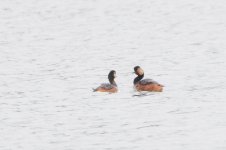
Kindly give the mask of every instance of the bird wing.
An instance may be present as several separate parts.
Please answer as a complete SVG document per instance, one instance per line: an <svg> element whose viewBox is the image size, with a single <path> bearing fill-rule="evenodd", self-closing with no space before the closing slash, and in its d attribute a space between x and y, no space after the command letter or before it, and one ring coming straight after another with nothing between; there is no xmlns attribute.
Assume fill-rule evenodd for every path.
<svg viewBox="0 0 226 150"><path fill-rule="evenodd" d="M143 85L152 84L159 84L159 83L151 79L144 79L138 82Z"/></svg>
<svg viewBox="0 0 226 150"><path fill-rule="evenodd" d="M112 84L106 83L104 83L100 85L100 88L108 89L108 90L113 88L114 86Z"/></svg>

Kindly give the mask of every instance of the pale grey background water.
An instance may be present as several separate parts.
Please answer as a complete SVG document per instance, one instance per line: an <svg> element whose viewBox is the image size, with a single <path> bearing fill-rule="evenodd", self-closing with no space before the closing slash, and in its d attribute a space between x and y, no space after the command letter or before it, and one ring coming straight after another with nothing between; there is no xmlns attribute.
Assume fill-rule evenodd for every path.
<svg viewBox="0 0 226 150"><path fill-rule="evenodd" d="M101 0L69 0L65 1L55 0L1 0L0 6L0 150L7 150L107 150L226 150L226 96L225 92L226 44L226 2L222 0L171 0L126 0L122 1L116 0L107 1ZM134 77L133 68L136 64L144 68L146 78L151 78L165 85L164 92L150 94L146 96L134 97L132 82ZM116 69L118 78L116 80L120 91L116 94L93 93L91 89L103 82L107 82L107 74L112 69Z"/></svg>

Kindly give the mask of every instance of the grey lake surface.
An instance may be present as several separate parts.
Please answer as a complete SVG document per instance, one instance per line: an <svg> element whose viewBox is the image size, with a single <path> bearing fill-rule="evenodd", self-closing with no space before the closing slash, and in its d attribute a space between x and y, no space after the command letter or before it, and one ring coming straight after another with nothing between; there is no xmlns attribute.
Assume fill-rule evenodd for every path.
<svg viewBox="0 0 226 150"><path fill-rule="evenodd" d="M226 150L226 17L226 0L220 0L85 0L0 0L0 150ZM144 69L146 78L154 79L165 86L163 93L139 93L133 90L133 69L135 65L139 65ZM92 88L96 87L102 83L107 82L107 74L112 69L116 70L119 92L115 94L99 93L92 92Z"/></svg>

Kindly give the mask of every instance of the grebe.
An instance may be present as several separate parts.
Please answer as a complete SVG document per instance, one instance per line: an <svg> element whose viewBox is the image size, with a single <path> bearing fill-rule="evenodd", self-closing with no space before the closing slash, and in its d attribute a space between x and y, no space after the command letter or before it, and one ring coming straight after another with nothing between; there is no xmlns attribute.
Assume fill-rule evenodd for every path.
<svg viewBox="0 0 226 150"><path fill-rule="evenodd" d="M108 83L104 83L100 85L100 86L95 89L93 89L94 92L98 91L99 92L103 92L116 93L118 90L116 82L114 80L116 77L116 71L112 70L111 70L108 75L108 77L110 84Z"/></svg>
<svg viewBox="0 0 226 150"><path fill-rule="evenodd" d="M161 92L163 91L163 85L162 85L155 81L151 79L143 79L142 81L143 76L144 78L144 73L143 69L139 66L135 66L137 67L134 67L135 74L138 75L134 80L133 83L137 91L146 91Z"/></svg>

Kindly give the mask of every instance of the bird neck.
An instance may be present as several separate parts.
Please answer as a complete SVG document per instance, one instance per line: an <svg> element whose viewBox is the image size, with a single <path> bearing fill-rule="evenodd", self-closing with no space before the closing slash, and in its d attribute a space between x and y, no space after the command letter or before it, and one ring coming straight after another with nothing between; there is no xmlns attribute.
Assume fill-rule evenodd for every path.
<svg viewBox="0 0 226 150"><path fill-rule="evenodd" d="M135 78L133 83L135 84L141 80L144 76L144 73L143 75L139 75Z"/></svg>
<svg viewBox="0 0 226 150"><path fill-rule="evenodd" d="M115 79L109 79L110 84L111 84L117 87L117 85L115 81L113 80Z"/></svg>

